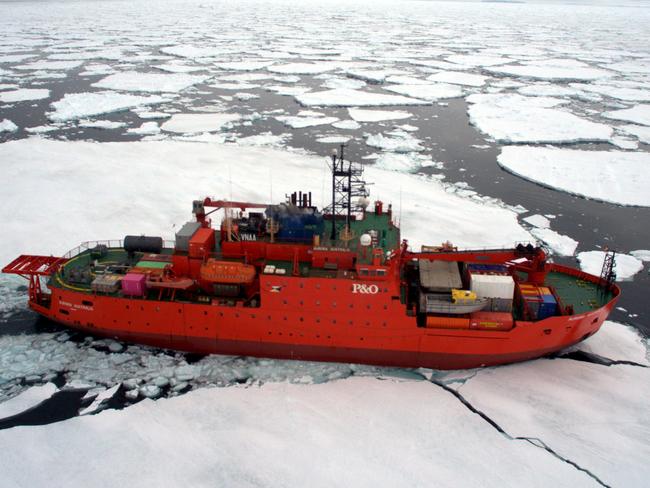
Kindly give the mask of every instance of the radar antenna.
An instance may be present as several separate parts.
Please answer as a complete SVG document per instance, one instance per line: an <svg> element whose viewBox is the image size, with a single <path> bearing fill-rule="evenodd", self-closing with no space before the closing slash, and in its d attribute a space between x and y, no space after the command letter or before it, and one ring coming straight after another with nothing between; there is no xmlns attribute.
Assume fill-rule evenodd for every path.
<svg viewBox="0 0 650 488"><path fill-rule="evenodd" d="M606 288L610 288L611 285L615 282L616 278L616 250L610 251L606 246L605 251L605 255L602 268L600 277L601 277L600 285L604 286L605 282L607 284Z"/></svg>

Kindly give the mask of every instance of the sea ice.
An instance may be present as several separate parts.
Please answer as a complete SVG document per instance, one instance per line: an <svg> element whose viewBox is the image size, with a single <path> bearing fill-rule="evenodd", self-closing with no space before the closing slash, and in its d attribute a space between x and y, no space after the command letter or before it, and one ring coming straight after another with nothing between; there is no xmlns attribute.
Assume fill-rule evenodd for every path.
<svg viewBox="0 0 650 488"><path fill-rule="evenodd" d="M337 68L337 64L328 63L292 63L281 65L276 65L268 67L267 70L273 73L286 74L306 75L323 73Z"/></svg>
<svg viewBox="0 0 650 488"><path fill-rule="evenodd" d="M571 349L587 352L613 361L629 361L644 365L649 367L648 352L645 341L636 328L631 326L611 321L605 321L599 331L584 341L575 346Z"/></svg>
<svg viewBox="0 0 650 488"><path fill-rule="evenodd" d="M516 94L476 94L468 97L470 122L482 131L498 141L519 143L526 142L555 142L564 143L586 141L608 141L613 133L612 128L606 125L589 121L564 111L550 107L567 102L559 99L546 97L526 97Z"/></svg>
<svg viewBox="0 0 650 488"><path fill-rule="evenodd" d="M504 146L497 159L499 164L509 171L528 180L556 189L588 198L624 205L643 206L650 206L650 172L646 171L650 163L650 154L641 152L575 150L545 147L517 146Z"/></svg>
<svg viewBox="0 0 650 488"><path fill-rule="evenodd" d="M511 62L513 60L505 57L485 55L481 54L457 54L446 57L446 60L450 62L462 65L479 67L494 66Z"/></svg>
<svg viewBox="0 0 650 488"><path fill-rule="evenodd" d="M370 110L350 108L348 111L352 119L357 122L376 122L390 120L399 120L412 117L411 113L403 111L394 111Z"/></svg>
<svg viewBox="0 0 650 488"><path fill-rule="evenodd" d="M534 228L529 232L539 240L545 243L552 252L560 256L571 256L574 254L579 242L565 235L560 234L548 228Z"/></svg>
<svg viewBox="0 0 650 488"><path fill-rule="evenodd" d="M224 70L239 71L256 71L272 65L274 63L271 61L255 61L245 60L242 61L219 63L214 64L219 68Z"/></svg>
<svg viewBox="0 0 650 488"><path fill-rule="evenodd" d="M634 136L641 142L645 144L650 144L650 127L647 126L631 125L618 126L617 129Z"/></svg>
<svg viewBox="0 0 650 488"><path fill-rule="evenodd" d="M326 80L321 86L328 89L358 89L362 88L367 85L364 81L356 79L332 77Z"/></svg>
<svg viewBox="0 0 650 488"><path fill-rule="evenodd" d="M72 488L88 486L88 472L79 468L79 459L102 460L93 464L93 476L100 480L119 480L121 486L181 486L191 480L194 485L207 486L216 484L258 486L274 485L322 487L341 486L378 487L470 486L525 486L533 480L540 485L575 488L595 485L589 476L530 443L508 439L460 403L453 395L428 382L387 377L383 378L353 378L316 385L268 383L261 386L199 389L171 399L146 400L121 411L110 410L47 425L0 430L0 466L5 484L19 486L48 486L52 480L52 469L24 469L26 455L46 466L56 466L57 483ZM634 473L643 468L644 446L637 442L626 449L632 456L625 464L635 462ZM635 428L641 425L626 413L633 407L643 413L643 405L635 401L623 410ZM587 404L582 406L582 415L605 406ZM472 459L471 469L457 469L466 459ZM517 393L531 382L522 377ZM608 432L620 427L612 418ZM597 398L593 381L587 388ZM585 420L593 433L600 432ZM628 469L628 482L635 476ZM581 427L569 424L566 428L575 429Z"/></svg>
<svg viewBox="0 0 650 488"><path fill-rule="evenodd" d="M14 132L18 130L18 126L8 119L3 119L0 123L0 133L5 132Z"/></svg>
<svg viewBox="0 0 650 488"><path fill-rule="evenodd" d="M380 154L375 161L375 167L391 171L408 172L412 171L430 161L427 157L412 152L406 153L395 153L389 152Z"/></svg>
<svg viewBox="0 0 650 488"><path fill-rule="evenodd" d="M646 408L650 401L650 369L636 366L622 365L608 366L567 359L542 360L513 365L479 370L475 375L456 388L471 405L498 425L511 437L530 439L532 443L541 447L547 446L559 455L593 474L606 486L643 487L650 476L650 467L646 461L650 453L647 436L650 414Z"/></svg>
<svg viewBox="0 0 650 488"><path fill-rule="evenodd" d="M640 260L645 262L649 262L650 260L650 250L635 250L630 252L630 255Z"/></svg>
<svg viewBox="0 0 650 488"><path fill-rule="evenodd" d="M411 133L400 131L394 131L389 134L391 137L387 137L382 134L377 134L369 135L366 139L366 144L371 147L379 148L385 151L400 153L405 153L423 151L425 148L421 145L421 141L410 134Z"/></svg>
<svg viewBox="0 0 650 488"><path fill-rule="evenodd" d="M256 135L237 138L236 143L243 146L264 146L281 147L285 145L288 140L293 136L289 133L285 133L279 135L275 135L270 132L267 132Z"/></svg>
<svg viewBox="0 0 650 488"><path fill-rule="evenodd" d="M572 60L561 59L556 60L533 61L525 62L520 65L505 65L489 67L484 67L485 70L496 74L518 76L523 78L527 78L547 80L560 80L571 81L575 80L584 81L606 78L613 76L611 71L590 67L585 64Z"/></svg>
<svg viewBox="0 0 650 488"><path fill-rule="evenodd" d="M368 92L359 90L343 89L334 89L325 91L306 93L296 96L296 100L301 104L307 106L328 106L357 107L399 105L428 105L430 102L407 97Z"/></svg>
<svg viewBox="0 0 650 488"><path fill-rule="evenodd" d="M601 115L605 117L616 120L621 120L643 125L650 126L650 104L640 104L631 108L613 111L605 112Z"/></svg>
<svg viewBox="0 0 650 488"><path fill-rule="evenodd" d="M0 92L0 102L9 103L19 102L31 100L39 100L47 98L50 96L50 89L27 89L23 88L17 90Z"/></svg>
<svg viewBox="0 0 650 488"><path fill-rule="evenodd" d="M24 65L16 66L15 69L24 70L68 70L76 68L82 65L84 61L53 61L41 60L39 61L35 61Z"/></svg>
<svg viewBox="0 0 650 488"><path fill-rule="evenodd" d="M523 218L523 222L524 221L531 225L535 227L542 228L550 228L550 223L549 219L544 216L537 214L535 214L530 216Z"/></svg>
<svg viewBox="0 0 650 488"><path fill-rule="evenodd" d="M645 102L650 101L650 92L648 89L630 88L632 87L610 85L598 84L576 83L572 83L571 86L577 89L584 91L591 92L617 99L625 101L640 101Z"/></svg>
<svg viewBox="0 0 650 488"><path fill-rule="evenodd" d="M385 82L387 77L394 75L399 75L404 73L398 70L388 69L390 70L380 70L358 69L346 70L345 74L350 77L353 78L376 84L380 84Z"/></svg>
<svg viewBox="0 0 650 488"><path fill-rule="evenodd" d="M193 72L202 71L207 68L204 66L189 65L174 63L170 63L166 64L153 66L160 70L172 73L189 73Z"/></svg>
<svg viewBox="0 0 650 488"><path fill-rule="evenodd" d="M620 253L616 253L615 262L616 263L615 270L617 277L617 281L621 281L630 280L637 273L643 269L643 262L635 257L627 254ZM577 258L580 263L580 268L584 271L593 275L600 276L601 271L606 253L602 251L585 251L577 254Z"/></svg>
<svg viewBox="0 0 650 488"><path fill-rule="evenodd" d="M463 96L463 90L460 86L443 83L438 83L434 84L392 85L385 86L384 89L387 90L404 95L429 101L433 101L450 98L458 98Z"/></svg>
<svg viewBox="0 0 650 488"><path fill-rule="evenodd" d="M144 96L139 96L128 94L124 94L107 91L101 92L91 92L71 93L65 94L63 98L51 104L55 111L48 114L48 118L55 122L61 122L91 116L126 110L136 107L147 105L157 104L168 100L158 95Z"/></svg>
<svg viewBox="0 0 650 488"><path fill-rule="evenodd" d="M78 124L80 128L81 127L87 128L110 129L114 129L126 127L127 124L123 122L112 121L108 120L97 120L93 121L89 120L80 120Z"/></svg>
<svg viewBox="0 0 650 488"><path fill-rule="evenodd" d="M52 383L48 383L41 386L32 386L18 395L6 401L0 402L0 420L17 415L30 409L38 405L52 396L59 389Z"/></svg>
<svg viewBox="0 0 650 488"><path fill-rule="evenodd" d="M212 132L221 130L230 127L232 123L241 119L241 115L237 114L219 113L194 113L190 114L173 114L171 118L162 124L161 128L165 131L179 133L189 133Z"/></svg>
<svg viewBox="0 0 650 488"><path fill-rule="evenodd" d="M127 133L131 134L140 135L153 135L161 133L161 129L157 122L144 122L140 127L127 129Z"/></svg>
<svg viewBox="0 0 650 488"><path fill-rule="evenodd" d="M317 142L325 144L345 144L353 137L351 136L332 135L334 136L328 136L318 137L316 140Z"/></svg>
<svg viewBox="0 0 650 488"><path fill-rule="evenodd" d="M281 122L287 126L294 128L302 128L315 126L329 124L333 123L339 120L338 118L334 117L330 117L286 116L276 116L275 119Z"/></svg>
<svg viewBox="0 0 650 488"><path fill-rule="evenodd" d="M181 73L172 73L168 74L158 73L146 73L130 71L128 72L121 72L110 75L95 83L91 86L102 88L124 91L161 93L172 93L179 92L191 86L203 82L209 78L208 76L198 75L192 75Z"/></svg>
<svg viewBox="0 0 650 488"><path fill-rule="evenodd" d="M434 74L427 77L427 80L439 83L445 83L470 86L476 87L480 87L484 85L488 77L480 75L461 72L444 71Z"/></svg>
<svg viewBox="0 0 650 488"><path fill-rule="evenodd" d="M0 55L0 63L12 63L21 62L27 59L32 58L37 56L34 54L13 54L11 55Z"/></svg>
<svg viewBox="0 0 650 488"><path fill-rule="evenodd" d="M90 414L95 413L100 410L103 404L115 396L121 385L118 384L104 390L97 395L93 401L88 407L84 408L79 411L79 415L86 415Z"/></svg>
<svg viewBox="0 0 650 488"><path fill-rule="evenodd" d="M336 122L332 124L332 126L338 129L347 130L356 130L360 128L361 126L359 123L353 120L341 120L343 121Z"/></svg>

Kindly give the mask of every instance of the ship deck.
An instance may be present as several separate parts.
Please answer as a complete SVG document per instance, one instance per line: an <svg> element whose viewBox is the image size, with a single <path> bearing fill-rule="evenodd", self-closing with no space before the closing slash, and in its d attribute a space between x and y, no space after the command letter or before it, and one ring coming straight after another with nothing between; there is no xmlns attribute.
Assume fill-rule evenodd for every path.
<svg viewBox="0 0 650 488"><path fill-rule="evenodd" d="M599 308L606 304L614 297L613 293L600 287L595 283L581 279L579 276L575 276L557 271L552 271L547 274L546 280L546 284L553 287L561 300L564 306L572 305L575 313L579 314L591 311Z"/></svg>

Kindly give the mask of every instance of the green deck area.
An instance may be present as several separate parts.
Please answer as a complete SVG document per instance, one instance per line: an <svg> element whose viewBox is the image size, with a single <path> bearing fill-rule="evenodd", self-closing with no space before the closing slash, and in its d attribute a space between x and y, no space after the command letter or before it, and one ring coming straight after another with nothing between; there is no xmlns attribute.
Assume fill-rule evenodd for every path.
<svg viewBox="0 0 650 488"><path fill-rule="evenodd" d="M613 294L610 292L598 287L595 283L588 282L567 274L556 272L548 272L546 279L546 284L550 286L554 287L564 306L572 305L576 314L584 313L601 307L607 303L613 298Z"/></svg>

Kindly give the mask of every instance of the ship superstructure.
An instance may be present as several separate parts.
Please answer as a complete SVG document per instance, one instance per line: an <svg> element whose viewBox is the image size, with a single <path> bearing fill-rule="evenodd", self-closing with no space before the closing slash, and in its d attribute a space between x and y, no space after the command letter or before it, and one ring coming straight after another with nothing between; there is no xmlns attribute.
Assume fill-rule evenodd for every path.
<svg viewBox="0 0 650 488"><path fill-rule="evenodd" d="M321 212L313 203L310 192L294 192L281 204L271 204L205 199L192 202L193 220L180 227L172 243L158 237L128 236L121 241L88 242L61 258L22 255L3 269L5 273L19 274L29 279L29 305L33 310L50 319L90 333L167 348L198 352L449 369L499 364L542 356L576 343L596 332L615 304L620 291L612 281L547 261L544 250L521 242L508 249L459 250L449 242L413 251L401 236L390 204L369 201L361 167L344 160L341 154L332 158L332 204ZM211 222L214 215L222 215L217 227Z"/></svg>

